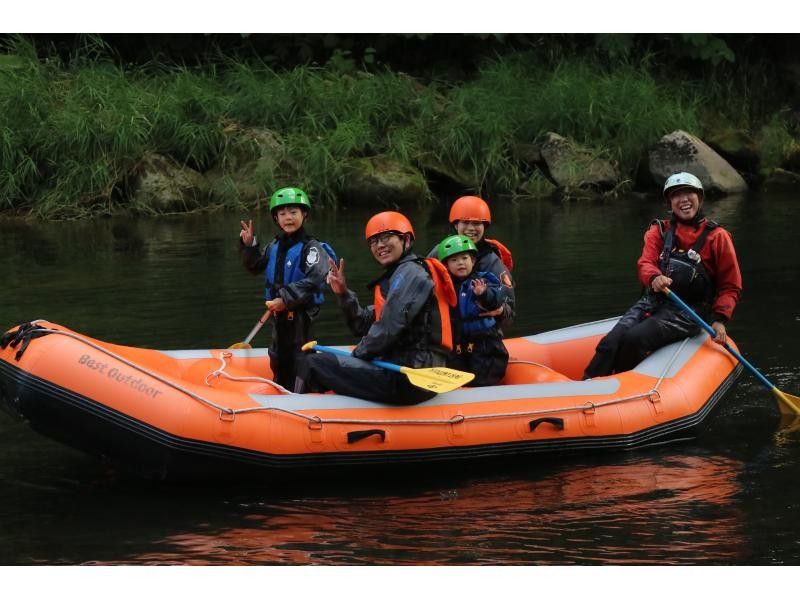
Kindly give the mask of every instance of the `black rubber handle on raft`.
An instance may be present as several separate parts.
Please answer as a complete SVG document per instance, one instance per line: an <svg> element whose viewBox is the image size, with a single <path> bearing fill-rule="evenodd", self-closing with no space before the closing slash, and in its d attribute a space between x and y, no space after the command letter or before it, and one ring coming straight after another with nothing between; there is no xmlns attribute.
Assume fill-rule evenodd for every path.
<svg viewBox="0 0 800 598"><path fill-rule="evenodd" d="M4 333L0 339L0 349L5 349L8 345L15 349L21 341L22 345L15 355L15 360L19 361L33 338L37 338L51 333L52 331L32 322L28 322L20 325L15 331Z"/></svg>
<svg viewBox="0 0 800 598"><path fill-rule="evenodd" d="M385 441L386 434L384 430L380 429L370 429L366 430L363 430L348 432L347 437L348 444L351 444L373 435L378 435L381 439L381 443Z"/></svg>
<svg viewBox="0 0 800 598"><path fill-rule="evenodd" d="M529 421L529 431L532 432L542 423L548 423L553 425L556 429L560 430L564 430L564 421L562 418L548 417L544 417Z"/></svg>

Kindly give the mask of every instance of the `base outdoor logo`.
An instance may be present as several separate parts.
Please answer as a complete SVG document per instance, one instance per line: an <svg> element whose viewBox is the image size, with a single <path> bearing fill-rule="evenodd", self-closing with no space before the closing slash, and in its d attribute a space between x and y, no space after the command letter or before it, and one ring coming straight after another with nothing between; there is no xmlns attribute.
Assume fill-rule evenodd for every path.
<svg viewBox="0 0 800 598"><path fill-rule="evenodd" d="M163 392L150 386L140 377L138 377L134 374L127 374L116 367L109 367L109 364L92 358L87 354L83 354L78 360L79 364L97 372L99 374L104 375L109 379L123 385L129 386L138 392L142 393L150 397L156 397Z"/></svg>

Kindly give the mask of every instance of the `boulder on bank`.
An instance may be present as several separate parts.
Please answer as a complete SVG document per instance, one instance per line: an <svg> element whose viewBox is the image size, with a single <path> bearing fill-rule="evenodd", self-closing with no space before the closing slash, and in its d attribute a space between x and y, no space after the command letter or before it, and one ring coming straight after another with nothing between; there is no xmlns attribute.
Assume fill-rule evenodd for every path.
<svg viewBox="0 0 800 598"><path fill-rule="evenodd" d="M462 167L448 164L437 157L430 156L426 156L420 159L419 166L427 179L449 189L458 190L464 193L477 193L481 186L479 178L475 174Z"/></svg>
<svg viewBox="0 0 800 598"><path fill-rule="evenodd" d="M214 197L225 199L233 197L237 200L248 205L252 205L270 194L271 190L266 187L274 180L283 154L283 144L273 131L263 128L246 128L232 122L224 128L225 147L221 161L206 173L211 192Z"/></svg>
<svg viewBox="0 0 800 598"><path fill-rule="evenodd" d="M174 212L185 212L206 205L209 197L209 186L204 176L195 170L177 163L174 159L155 153L148 153L138 163L130 176L129 190L130 206L134 211L163 213Z"/></svg>
<svg viewBox="0 0 800 598"><path fill-rule="evenodd" d="M426 181L421 172L410 166L384 156L374 156L354 160L349 163L341 194L350 201L357 204L388 207L396 209L430 200L430 193Z"/></svg>
<svg viewBox="0 0 800 598"><path fill-rule="evenodd" d="M599 191L607 191L613 189L620 181L620 174L616 167L608 160L599 157L597 153L581 146L572 141L553 132L549 132L540 147L540 155L548 175L559 188L567 190L580 189Z"/></svg>
<svg viewBox="0 0 800 598"><path fill-rule="evenodd" d="M714 150L698 138L682 130L678 130L664 136L649 152L648 157L650 174L655 184L660 188L671 174L684 171L692 173L701 180L707 195L722 195L740 193L747 191L747 184L740 174Z"/></svg>

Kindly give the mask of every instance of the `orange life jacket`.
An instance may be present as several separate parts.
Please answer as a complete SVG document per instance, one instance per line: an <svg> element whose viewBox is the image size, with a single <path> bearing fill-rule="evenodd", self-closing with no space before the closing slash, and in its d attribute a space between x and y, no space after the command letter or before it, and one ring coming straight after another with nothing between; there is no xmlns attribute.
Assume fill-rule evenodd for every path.
<svg viewBox="0 0 800 598"><path fill-rule="evenodd" d="M495 248L503 264L507 267L509 271L513 270L513 259L511 251L507 247L497 240L493 239L484 238L484 240Z"/></svg>
<svg viewBox="0 0 800 598"><path fill-rule="evenodd" d="M453 349L452 334L452 329L450 317L450 307L455 307L457 303L457 295L450 276L445 266L438 259L430 258L419 259L419 263L425 267L434 282L434 293L439 311L441 324L440 343L449 350ZM374 306L375 320L379 321L385 300L382 294L379 283L374 286Z"/></svg>

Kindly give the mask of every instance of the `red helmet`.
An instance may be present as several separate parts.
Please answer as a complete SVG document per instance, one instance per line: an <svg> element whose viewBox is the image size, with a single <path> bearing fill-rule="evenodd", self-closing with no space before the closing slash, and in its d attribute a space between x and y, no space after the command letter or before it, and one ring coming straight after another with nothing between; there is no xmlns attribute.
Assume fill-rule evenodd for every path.
<svg viewBox="0 0 800 598"><path fill-rule="evenodd" d="M409 220L403 215L398 212L390 211L386 211L377 214L371 217L366 225L365 234L365 238L368 239L374 235L389 231L396 232L400 234L410 234L413 241L415 237L413 228Z"/></svg>
<svg viewBox="0 0 800 598"><path fill-rule="evenodd" d="M452 225L455 221L463 220L482 221L489 224L491 223L491 213L488 205L482 198L475 196L463 196L456 200L452 205L449 216L449 220Z"/></svg>

